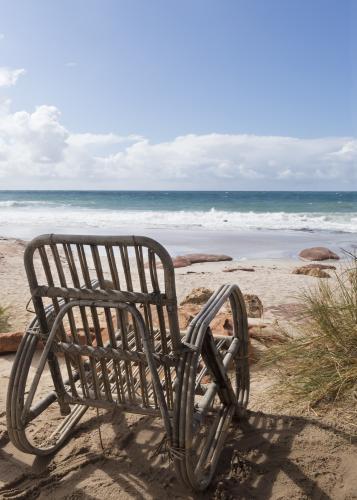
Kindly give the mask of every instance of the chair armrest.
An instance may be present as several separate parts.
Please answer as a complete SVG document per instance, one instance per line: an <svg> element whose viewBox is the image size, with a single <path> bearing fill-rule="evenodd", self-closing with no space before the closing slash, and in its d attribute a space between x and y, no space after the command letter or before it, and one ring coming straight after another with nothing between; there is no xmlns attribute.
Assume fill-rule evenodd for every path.
<svg viewBox="0 0 357 500"><path fill-rule="evenodd" d="M237 321L237 313L240 313L239 317L243 327L248 332L247 315L245 305L242 293L237 285L230 285L226 284L221 286L210 298L191 322L187 330L187 332L183 342L200 347L203 339L204 334L211 322L228 299L230 300L232 308L232 314L234 321Z"/></svg>

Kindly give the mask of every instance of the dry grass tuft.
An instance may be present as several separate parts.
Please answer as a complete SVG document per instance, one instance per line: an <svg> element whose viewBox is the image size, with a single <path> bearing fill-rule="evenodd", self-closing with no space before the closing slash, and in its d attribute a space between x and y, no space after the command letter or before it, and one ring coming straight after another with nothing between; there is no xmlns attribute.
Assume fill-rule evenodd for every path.
<svg viewBox="0 0 357 500"><path fill-rule="evenodd" d="M0 332L5 332L8 330L9 326L8 317L7 308L1 307L0 305Z"/></svg>
<svg viewBox="0 0 357 500"><path fill-rule="evenodd" d="M312 405L322 401L335 401L356 392L357 384L357 257L350 255L348 263L341 272L336 272L336 280L321 280L315 289L304 291L301 298L304 309L305 320L302 327L298 326L300 335L295 338L291 338L285 343L273 348L268 351L263 362L265 365L278 367L280 378L278 387L274 387L275 392L288 396L291 401L305 401Z"/></svg>

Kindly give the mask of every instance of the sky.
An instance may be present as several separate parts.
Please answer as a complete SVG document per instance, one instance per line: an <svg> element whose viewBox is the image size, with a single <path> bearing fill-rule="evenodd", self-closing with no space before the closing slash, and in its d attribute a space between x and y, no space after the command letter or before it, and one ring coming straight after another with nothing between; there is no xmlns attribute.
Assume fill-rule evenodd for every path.
<svg viewBox="0 0 357 500"><path fill-rule="evenodd" d="M56 3L44 0L0 0L0 189L271 189L348 190L357 188L357 3L353 0L65 0Z"/></svg>

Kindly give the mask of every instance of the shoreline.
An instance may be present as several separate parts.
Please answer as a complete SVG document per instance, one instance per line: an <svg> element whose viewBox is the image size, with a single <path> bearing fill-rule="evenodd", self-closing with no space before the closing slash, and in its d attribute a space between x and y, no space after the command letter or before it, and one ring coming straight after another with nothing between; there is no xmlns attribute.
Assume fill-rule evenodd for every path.
<svg viewBox="0 0 357 500"><path fill-rule="evenodd" d="M4 226L0 226L0 241L12 240L27 241L38 235L51 233L66 234L126 235L131 234L148 236L160 242L169 252L173 256L189 253L213 253L230 255L234 260L267 259L292 259L298 261L298 253L304 248L319 246L326 246L343 257L342 249L354 253L357 249L357 233L342 233L322 231L284 230L239 230L223 229L219 230L207 229L169 229L134 226L130 227L115 227L102 229L97 227L86 228L63 226L59 227L46 225L42 226L28 226L19 231L19 227L5 230Z"/></svg>

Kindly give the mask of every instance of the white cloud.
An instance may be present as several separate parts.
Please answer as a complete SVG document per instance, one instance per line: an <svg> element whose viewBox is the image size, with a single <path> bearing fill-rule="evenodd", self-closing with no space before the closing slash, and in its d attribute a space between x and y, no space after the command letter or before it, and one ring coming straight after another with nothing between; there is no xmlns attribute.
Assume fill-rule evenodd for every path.
<svg viewBox="0 0 357 500"><path fill-rule="evenodd" d="M66 62L65 65L67 67L77 67L78 64L76 62L70 61L71 62Z"/></svg>
<svg viewBox="0 0 357 500"><path fill-rule="evenodd" d="M0 40L3 40L5 38L5 34L4 33L0 33Z"/></svg>
<svg viewBox="0 0 357 500"><path fill-rule="evenodd" d="M84 133L79 134L71 134L68 140L69 144L76 147L95 146L102 146L120 144L125 142L129 142L141 140L143 138L138 135L122 136L112 133L102 134Z"/></svg>
<svg viewBox="0 0 357 500"><path fill-rule="evenodd" d="M357 185L357 139L350 137L332 137L312 139L303 139L290 137L216 133L201 135L190 134L177 137L170 141L154 143L138 135L122 136L116 134L72 133L62 124L59 110L52 106L40 106L33 112L21 111L12 113L7 100L0 108L0 181L3 188L49 187L80 188L181 189L355 189Z"/></svg>
<svg viewBox="0 0 357 500"><path fill-rule="evenodd" d="M0 87L8 87L12 86L16 84L19 77L25 73L25 69L12 69L8 67L0 67Z"/></svg>

